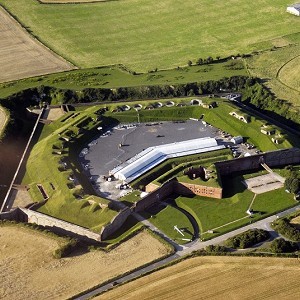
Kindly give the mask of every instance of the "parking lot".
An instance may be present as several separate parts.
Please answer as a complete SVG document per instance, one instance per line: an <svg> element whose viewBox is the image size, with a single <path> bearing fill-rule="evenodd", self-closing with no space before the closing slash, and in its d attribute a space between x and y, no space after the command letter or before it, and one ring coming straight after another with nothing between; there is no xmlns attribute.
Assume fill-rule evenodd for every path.
<svg viewBox="0 0 300 300"><path fill-rule="evenodd" d="M105 132L99 133L99 136L89 143L85 149L80 153L80 161L87 175L94 184L95 188L97 188L101 195L110 198L117 198L126 192L122 191L112 191L112 188L118 184L116 181L109 184L104 184L103 176L107 176L110 170L127 160L148 147L166 144L204 137L216 137L218 130L210 125L205 125L200 121L187 120L180 122L163 122L143 124L131 124L131 126L120 126L112 128Z"/></svg>

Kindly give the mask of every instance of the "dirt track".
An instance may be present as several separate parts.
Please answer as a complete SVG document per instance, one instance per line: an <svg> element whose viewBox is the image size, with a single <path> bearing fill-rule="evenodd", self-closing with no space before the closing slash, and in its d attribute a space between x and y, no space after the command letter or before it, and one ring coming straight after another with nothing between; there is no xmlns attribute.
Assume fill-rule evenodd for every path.
<svg viewBox="0 0 300 300"><path fill-rule="evenodd" d="M107 299L111 300L118 299L127 300L154 299L158 300L173 299L198 299L231 299L235 300L242 299L298 299L300 296L300 288L298 280L298 275L300 271L300 262L296 259L268 258L232 257L199 257L190 259L119 287L94 299L100 300Z"/></svg>
<svg viewBox="0 0 300 300"><path fill-rule="evenodd" d="M53 250L57 248L58 242L38 232L26 228L8 227L0 227L0 299L65 299L75 294L92 287L108 279L137 267L160 257L167 253L165 246L146 232L142 232L108 253L100 251L95 251L88 253L75 255L71 257L58 260L53 258L51 254Z"/></svg>
<svg viewBox="0 0 300 300"><path fill-rule="evenodd" d="M1 67L0 78L0 82L4 82L33 76L57 72L73 69L75 68L62 58L51 51L28 34L1 6L0 8L0 63Z"/></svg>

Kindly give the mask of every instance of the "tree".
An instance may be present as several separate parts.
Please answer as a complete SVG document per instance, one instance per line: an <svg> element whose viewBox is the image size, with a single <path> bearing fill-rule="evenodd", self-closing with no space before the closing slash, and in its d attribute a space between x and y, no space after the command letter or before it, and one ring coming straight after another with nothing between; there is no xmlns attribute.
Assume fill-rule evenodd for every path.
<svg viewBox="0 0 300 300"><path fill-rule="evenodd" d="M294 178L291 183L290 186L290 192L296 194L299 190L299 180L298 178Z"/></svg>

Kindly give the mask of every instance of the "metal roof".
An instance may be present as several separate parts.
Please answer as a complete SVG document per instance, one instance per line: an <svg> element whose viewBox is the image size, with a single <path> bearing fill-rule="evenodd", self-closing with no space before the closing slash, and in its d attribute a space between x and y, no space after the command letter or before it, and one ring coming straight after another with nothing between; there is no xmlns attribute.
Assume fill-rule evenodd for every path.
<svg viewBox="0 0 300 300"><path fill-rule="evenodd" d="M132 181L146 172L159 164L165 160L169 158L178 157L200 153L212 151L225 148L225 145L218 145L216 139L208 137L202 138L167 144L159 146L153 147L148 148L138 154L129 160L117 167L112 170L110 174L121 180L128 182Z"/></svg>

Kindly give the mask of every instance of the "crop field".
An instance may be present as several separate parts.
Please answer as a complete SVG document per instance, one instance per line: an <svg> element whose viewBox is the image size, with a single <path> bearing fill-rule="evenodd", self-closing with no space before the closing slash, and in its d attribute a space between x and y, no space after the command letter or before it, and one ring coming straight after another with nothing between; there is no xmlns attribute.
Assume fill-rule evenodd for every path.
<svg viewBox="0 0 300 300"><path fill-rule="evenodd" d="M1 66L0 81L1 82L9 81L22 78L27 77L50 73L63 71L73 69L74 67L63 59L48 49L36 40L29 34L0 6L0 62Z"/></svg>
<svg viewBox="0 0 300 300"><path fill-rule="evenodd" d="M52 252L57 249L60 241L44 234L31 229L12 226L0 226L1 245L0 258L0 298L3 299L66 299L77 293L90 288L107 280L165 255L169 253L169 249L150 234L144 231L136 235L108 253L101 251L84 252L79 250L69 257L58 259L52 258Z"/></svg>
<svg viewBox="0 0 300 300"><path fill-rule="evenodd" d="M44 43L56 52L80 67L91 67L115 64L121 63L136 71L146 71L156 68L163 69L186 65L188 60L195 62L198 58L217 57L225 57L236 54L248 53L259 48L259 42L276 38L297 32L298 19L285 12L289 0L260 0L259 3L245 0L214 1L208 0L188 0L184 1L172 0L157 1L153 0L138 1L136 0L64 5L47 4L41 5L37 0L1 0L0 3L10 11L25 26Z"/></svg>
<svg viewBox="0 0 300 300"><path fill-rule="evenodd" d="M300 265L298 259L268 258L232 257L196 257L179 263L119 287L95 298L98 300L103 300L107 299L112 300L120 299L124 300L155 299L159 300L172 299L182 299L184 294L185 299L221 299L297 299L300 295L300 290L298 282L298 276L300 269Z"/></svg>
<svg viewBox="0 0 300 300"><path fill-rule="evenodd" d="M294 36L295 44L273 51L268 51L251 57L246 59L246 65L251 75L259 77L266 81L266 84L278 98L289 101L295 106L300 106L300 88L299 75L300 71L299 67L300 63L299 55L300 51L300 34Z"/></svg>

